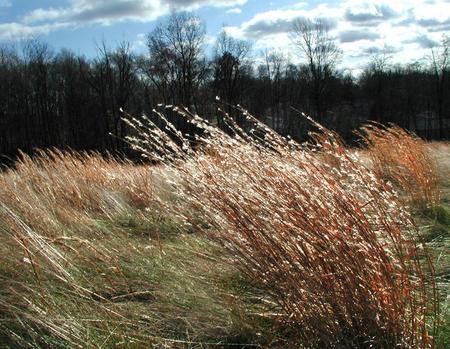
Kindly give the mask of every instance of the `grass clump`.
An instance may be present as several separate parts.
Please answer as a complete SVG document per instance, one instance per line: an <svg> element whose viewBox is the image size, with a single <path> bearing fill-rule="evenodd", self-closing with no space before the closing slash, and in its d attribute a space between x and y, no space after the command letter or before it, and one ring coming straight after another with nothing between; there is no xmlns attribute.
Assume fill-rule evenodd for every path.
<svg viewBox="0 0 450 349"><path fill-rule="evenodd" d="M411 202L418 206L435 205L439 203L441 196L439 184L440 180L436 160L432 154L428 144L417 136L395 125L388 127L379 124L373 123L362 128L362 137L366 145L374 165L374 170L378 177L392 181L401 190L407 194Z"/></svg>
<svg viewBox="0 0 450 349"><path fill-rule="evenodd" d="M398 199L395 191L372 171L363 166L337 135L317 124L319 131L314 137L317 144L305 147L278 135L243 110L241 118L253 127L247 132L225 113L224 120L228 127L227 134L214 128L183 109L181 114L198 127L203 127L202 147L197 147L194 157L185 148L169 149L167 157L178 176L173 188L185 204L196 211L206 225L197 227L183 211L177 214L225 248L233 258L234 264L269 296L272 307L271 316L290 336L290 346L314 347L378 347L430 347L433 342L426 319L437 312L436 300L427 293L426 285L433 289L433 278L428 279L422 268L419 253L424 248L416 241L417 232L409 213ZM146 138L138 143L144 144L150 140Z"/></svg>
<svg viewBox="0 0 450 349"><path fill-rule="evenodd" d="M262 340L253 334L265 330L256 322L245 322L241 305L245 308L246 300L240 296L238 303L224 280L239 272L229 264L217 259L217 247L210 241L187 230L176 217L166 216L165 205L173 203L160 178L160 167L134 166L127 162L105 159L96 154L80 154L52 151L42 153L33 159L24 155L16 167L3 173L0 179L0 341L5 347L44 348L99 348L119 346L127 348L168 347L201 347L208 343L214 346L239 340L246 344ZM253 315L246 315L245 319L252 319Z"/></svg>
<svg viewBox="0 0 450 349"><path fill-rule="evenodd" d="M428 144L415 135L403 130L397 126L386 127L378 124L370 124L363 128L363 137L372 160L375 172L379 178L386 179L393 183L404 195L416 221L420 225L421 239L426 243L429 253L428 257L433 260L434 270L428 270L427 273L434 273L437 286L437 296L440 302L441 313L437 314L435 320L439 325L435 337L434 345L438 348L446 348L450 346L450 328L448 300L450 296L449 289L450 257L448 252L450 244L450 190L450 179L449 147L448 143L442 142Z"/></svg>
<svg viewBox="0 0 450 349"><path fill-rule="evenodd" d="M425 228L424 231L424 238L429 242L450 238L450 213L448 209L444 205L435 206L429 207L424 208L417 213L418 219L420 219Z"/></svg>

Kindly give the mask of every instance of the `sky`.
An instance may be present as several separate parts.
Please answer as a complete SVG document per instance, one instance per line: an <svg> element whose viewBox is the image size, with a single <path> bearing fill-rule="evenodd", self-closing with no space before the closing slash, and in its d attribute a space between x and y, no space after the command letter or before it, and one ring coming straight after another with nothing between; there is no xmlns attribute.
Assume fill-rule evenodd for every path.
<svg viewBox="0 0 450 349"><path fill-rule="evenodd" d="M444 35L450 33L450 0L420 0L361 1L349 0L343 1L241 0L16 0L0 0L0 42L20 44L30 38L38 38L48 43L56 50L64 47L71 49L76 53L92 57L96 56L96 47L103 41L112 48L122 41L127 40L137 53L146 53L145 37L156 25L174 11L192 11L204 21L207 29L206 48L210 50L219 31L223 29L233 37L252 41L255 58L267 49L282 52L294 62L301 61L301 56L290 38L290 31L295 20L305 18L313 19L318 18L326 20L331 29L330 33L336 40L343 52L340 68L356 72L361 71L375 54L382 53L388 55L393 63L412 63L429 55L431 48L439 45Z"/></svg>

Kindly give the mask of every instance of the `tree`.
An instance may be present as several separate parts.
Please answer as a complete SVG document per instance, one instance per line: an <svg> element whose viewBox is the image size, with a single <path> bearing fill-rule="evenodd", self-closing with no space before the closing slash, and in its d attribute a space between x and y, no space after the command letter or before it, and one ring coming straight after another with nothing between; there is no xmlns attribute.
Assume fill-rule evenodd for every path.
<svg viewBox="0 0 450 349"><path fill-rule="evenodd" d="M273 129L280 131L282 127L281 115L282 113L281 107L283 89L282 89L285 77L286 70L289 64L287 59L282 52L272 51L266 50L263 54L263 63L258 66L258 78L261 82L264 95L264 98L269 105L271 125Z"/></svg>
<svg viewBox="0 0 450 349"><path fill-rule="evenodd" d="M40 146L46 146L54 140L58 139L58 121L54 116L54 102L50 85L50 74L53 52L49 45L36 39L32 39L25 44L24 49L24 54L26 62L26 73L28 77L28 82L30 90L29 104L31 115L33 115L35 126L35 131L39 134L36 138L41 142Z"/></svg>
<svg viewBox="0 0 450 349"><path fill-rule="evenodd" d="M206 70L206 61L203 56L203 45L205 37L205 28L203 22L197 17L188 13L173 13L165 23L160 23L147 37L147 43L150 55L150 61L146 71L148 76L158 89L163 97L165 102L169 101L175 104L181 103L190 108L198 109L198 90L201 80L205 78Z"/></svg>
<svg viewBox="0 0 450 349"><path fill-rule="evenodd" d="M232 38L223 29L219 35L216 42L213 63L214 80L213 83L216 94L232 105L240 103L244 89L242 84L246 74L249 72L249 56L251 46L249 42Z"/></svg>
<svg viewBox="0 0 450 349"><path fill-rule="evenodd" d="M386 82L390 80L391 70L391 57L388 53L388 48L385 46L382 50L373 52L370 60L360 79L360 85L365 90L366 94L370 101L369 112L369 118L378 122L385 123L393 120L388 119L393 115L387 115L386 110L388 105L387 98L389 84Z"/></svg>
<svg viewBox="0 0 450 349"><path fill-rule="evenodd" d="M297 19L294 23L291 35L292 42L296 45L301 56L306 59L310 75L311 91L315 112L315 116L320 123L323 120L326 109L326 96L329 83L335 73L335 68L341 56L341 51L329 33L330 29L330 25L324 19L317 19L313 21L308 19Z"/></svg>
<svg viewBox="0 0 450 349"><path fill-rule="evenodd" d="M30 88L24 62L17 51L17 47L10 45L2 44L0 47L0 147L0 155L10 153L15 149L20 148L26 151L30 149L29 145L34 138L35 133L35 129L28 118L29 108ZM2 160L0 156L0 164Z"/></svg>
<svg viewBox="0 0 450 349"><path fill-rule="evenodd" d="M109 131L114 134L117 138L107 138L107 147L114 147L117 149L122 145L121 138L125 137L125 125L121 120L120 107L133 112L130 108L129 102L131 98L137 79L136 73L137 69L135 56L131 52L129 43L124 41L120 43L117 49L113 51L109 50L104 42L98 48L98 57L93 60L90 68L85 71L87 74L87 80L97 97L101 112L102 117L98 124L98 133L108 134Z"/></svg>
<svg viewBox="0 0 450 349"><path fill-rule="evenodd" d="M444 139L444 111L445 91L449 89L445 87L448 82L448 78L450 71L450 37L444 36L439 47L431 49L431 66L435 84L436 102L436 110L439 126L439 137Z"/></svg>

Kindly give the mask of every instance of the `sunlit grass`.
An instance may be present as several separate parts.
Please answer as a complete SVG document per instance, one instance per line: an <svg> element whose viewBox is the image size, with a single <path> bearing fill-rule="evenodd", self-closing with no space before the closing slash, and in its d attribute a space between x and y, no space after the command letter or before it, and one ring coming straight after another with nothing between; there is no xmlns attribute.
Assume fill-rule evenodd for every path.
<svg viewBox="0 0 450 349"><path fill-rule="evenodd" d="M182 135L168 123L168 134L145 120L128 119L137 133L127 141L158 165L138 165L93 154L63 153L56 150L43 152L33 159L24 154L16 166L0 175L0 340L7 347L57 348L112 347L138 348L157 347L189 348L254 346L259 347L429 347L433 345L432 333L438 344L447 343L448 327L442 320L440 333L434 327L438 313L432 261L436 264L437 282L443 299L442 283L446 282L448 256L445 252L447 219L445 188L439 205L423 206L420 228L398 192L409 188L394 188L333 133L319 126L311 144L301 145L277 135L243 110L244 125L240 126L225 113L226 134L186 110L178 110L186 120L202 131L200 137ZM445 300L441 310L441 319L447 318ZM423 249L423 239L431 248ZM395 137L384 141L396 142Z"/></svg>

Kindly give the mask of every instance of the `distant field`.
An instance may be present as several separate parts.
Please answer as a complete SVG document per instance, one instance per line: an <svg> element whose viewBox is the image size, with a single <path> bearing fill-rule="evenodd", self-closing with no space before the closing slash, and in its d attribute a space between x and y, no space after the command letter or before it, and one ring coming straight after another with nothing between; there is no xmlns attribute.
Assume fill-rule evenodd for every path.
<svg viewBox="0 0 450 349"><path fill-rule="evenodd" d="M143 166L90 154L43 152L33 160L24 154L15 167L0 174L0 348L204 348L285 347L402 348L450 347L450 143L427 144L397 130L383 135L379 128L367 137L368 149L356 152L346 148L335 134L323 129L314 137L314 145L301 146L283 138L256 124L250 133L233 124L235 139L204 124L206 137L192 151L182 137L175 142L155 129L141 130L132 143L148 156L156 153L160 164ZM262 137L253 132L262 128Z"/></svg>

